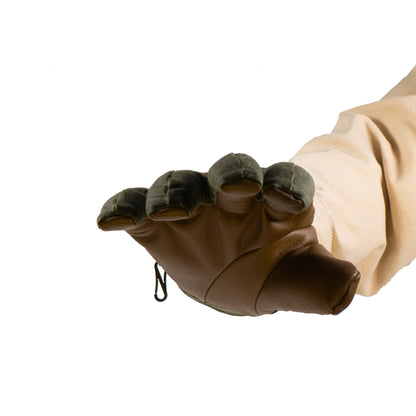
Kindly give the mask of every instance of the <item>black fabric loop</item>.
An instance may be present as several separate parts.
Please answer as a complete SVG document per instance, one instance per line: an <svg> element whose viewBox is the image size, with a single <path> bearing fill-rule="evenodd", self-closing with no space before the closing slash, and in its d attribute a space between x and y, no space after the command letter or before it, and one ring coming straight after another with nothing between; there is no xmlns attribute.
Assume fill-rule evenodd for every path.
<svg viewBox="0 0 416 416"><path fill-rule="evenodd" d="M167 274L165 271L162 279L158 266L158 264L156 261L154 268L155 266L155 275L156 281L154 298L159 302L162 302L166 300L168 296L167 291L166 280ZM158 293L159 289L159 283L163 292L163 297L159 297Z"/></svg>

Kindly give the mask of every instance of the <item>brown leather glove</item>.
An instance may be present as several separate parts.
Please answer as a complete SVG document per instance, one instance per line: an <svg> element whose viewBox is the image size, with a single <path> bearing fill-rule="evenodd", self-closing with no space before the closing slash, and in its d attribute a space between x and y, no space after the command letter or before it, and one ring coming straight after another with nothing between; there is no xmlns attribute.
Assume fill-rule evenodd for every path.
<svg viewBox="0 0 416 416"><path fill-rule="evenodd" d="M229 154L215 163L206 174L187 170L166 172L149 188L129 188L115 195L104 204L97 221L101 230L124 230L145 248L186 294L198 301L220 311L236 315L260 315L286 310L324 314L338 314L351 303L361 275L353 264L333 257L318 241L316 230L312 227L314 184L312 177L302 168L290 162L278 163L262 170L255 160L245 154Z"/></svg>

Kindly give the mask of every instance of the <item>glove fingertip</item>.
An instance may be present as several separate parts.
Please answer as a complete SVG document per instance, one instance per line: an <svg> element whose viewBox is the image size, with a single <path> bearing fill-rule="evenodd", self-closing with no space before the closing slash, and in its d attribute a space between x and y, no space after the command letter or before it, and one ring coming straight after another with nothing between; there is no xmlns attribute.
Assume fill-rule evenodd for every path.
<svg viewBox="0 0 416 416"><path fill-rule="evenodd" d="M97 224L100 229L107 230L121 230L129 228L134 225L139 221L146 218L145 206L146 202L147 190L146 188L128 188L116 194L105 202L97 219Z"/></svg>
<svg viewBox="0 0 416 416"><path fill-rule="evenodd" d="M128 217L119 216L115 216L104 219L97 218L97 224L100 229L104 231L126 230L127 229L135 226L135 224L134 220Z"/></svg>

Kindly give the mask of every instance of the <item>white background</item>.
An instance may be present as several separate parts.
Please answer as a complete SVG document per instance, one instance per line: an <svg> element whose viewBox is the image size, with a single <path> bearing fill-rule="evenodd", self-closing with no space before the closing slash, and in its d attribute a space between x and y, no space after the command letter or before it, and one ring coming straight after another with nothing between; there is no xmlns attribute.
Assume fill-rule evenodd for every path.
<svg viewBox="0 0 416 416"><path fill-rule="evenodd" d="M207 170L214 161L231 151L251 154L263 166L289 159L308 140L331 131L341 111L379 99L415 66L415 30L413 2L396 1L159 1L2 1L0 7L1 270L0 285L0 415L27 415L340 415L415 415L415 264L403 269L375 298L356 297L350 307L336 318L283 312L259 318L238 318L220 314L185 297L170 279L168 301L159 305L154 299L153 259L125 233L102 233L95 225L103 201L126 187L148 186L164 172L173 169Z"/></svg>

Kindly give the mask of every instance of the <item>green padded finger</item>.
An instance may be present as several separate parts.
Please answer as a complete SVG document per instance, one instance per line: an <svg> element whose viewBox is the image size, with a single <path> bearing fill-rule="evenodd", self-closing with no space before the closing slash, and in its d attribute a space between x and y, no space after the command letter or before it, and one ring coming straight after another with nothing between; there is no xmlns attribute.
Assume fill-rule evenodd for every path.
<svg viewBox="0 0 416 416"><path fill-rule="evenodd" d="M208 173L208 178L209 184L214 194L218 192L224 185L246 179L247 180L259 183L261 185L263 182L263 174L262 170L256 161L248 155L237 153L239 154L230 153L217 161L210 169Z"/></svg>
<svg viewBox="0 0 416 416"><path fill-rule="evenodd" d="M313 200L315 189L314 181L310 174L303 168L291 162L281 162L273 165L266 169L264 173L264 182L263 186L264 190L271 187L279 189L292 195L296 199L302 201L305 210L309 207Z"/></svg>
<svg viewBox="0 0 416 416"><path fill-rule="evenodd" d="M128 188L118 193L109 199L103 206L97 220L98 225L102 226L105 222L117 217L129 219L135 223L146 217L146 212L145 208L146 202L146 197L148 190L145 188Z"/></svg>
<svg viewBox="0 0 416 416"><path fill-rule="evenodd" d="M179 170L177 171L170 171L159 177L149 189L146 202L146 211L148 216L166 210L179 208L185 210L189 216L198 205L208 205L212 203L212 196L209 189L207 178L201 173L188 170Z"/></svg>

